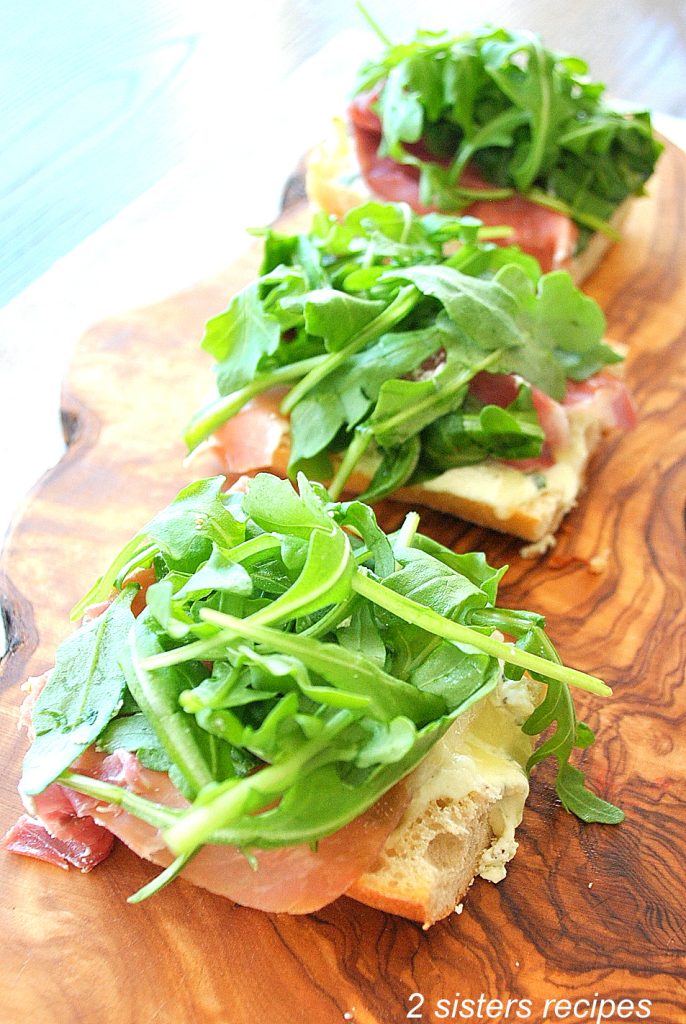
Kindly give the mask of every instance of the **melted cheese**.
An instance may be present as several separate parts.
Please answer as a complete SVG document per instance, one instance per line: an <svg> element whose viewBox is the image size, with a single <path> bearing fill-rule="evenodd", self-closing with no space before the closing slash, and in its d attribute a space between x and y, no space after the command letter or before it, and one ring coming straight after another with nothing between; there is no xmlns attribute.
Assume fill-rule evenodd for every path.
<svg viewBox="0 0 686 1024"><path fill-rule="evenodd" d="M475 502L487 501L498 518L506 521L517 511L545 496L553 496L556 503L568 509L575 501L584 469L589 456L589 423L584 415L570 415L570 434L568 443L556 453L556 461L552 466L537 473L525 473L515 468L492 460L479 464L451 469L433 479L423 482L422 487L428 491L449 492ZM543 488L537 487L536 479L545 483Z"/></svg>
<svg viewBox="0 0 686 1024"><path fill-rule="evenodd" d="M450 469L431 479L422 482L421 489L428 492L447 493L469 501L489 504L497 518L506 522L516 513L543 501L568 510L574 505L580 487L582 476L592 448L597 440L599 428L593 413L581 406L569 411L570 431L568 443L556 453L556 462L550 467L535 473L527 473L491 458L477 464ZM380 462L380 457L376 451L367 452L359 465L360 472L371 478Z"/></svg>
<svg viewBox="0 0 686 1024"><path fill-rule="evenodd" d="M419 814L429 801L448 798L458 801L474 794L485 796L493 805L488 819L493 836L491 844L480 857L477 874L496 883L506 876L505 864L516 854L515 830L521 821L529 788L525 765L532 749L532 740L521 731L521 725L534 709L534 684L525 679L519 682L502 680L493 692L474 709L457 720L454 725L409 778L413 797L405 817L409 819Z"/></svg>

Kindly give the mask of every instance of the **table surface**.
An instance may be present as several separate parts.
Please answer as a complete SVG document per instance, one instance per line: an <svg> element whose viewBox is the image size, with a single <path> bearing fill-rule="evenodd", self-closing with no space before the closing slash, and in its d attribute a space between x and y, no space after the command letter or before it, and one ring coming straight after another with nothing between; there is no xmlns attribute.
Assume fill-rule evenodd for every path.
<svg viewBox="0 0 686 1024"><path fill-rule="evenodd" d="M640 411L635 431L608 439L593 461L593 483L567 521L554 554L534 562L519 558L517 540L422 509L422 530L458 550L486 550L491 564L511 566L500 590L504 606L540 610L563 659L606 680L615 690L607 702L577 690L574 703L599 739L580 759L592 787L622 807L627 819L620 827L584 826L562 810L552 788L553 764L536 769L519 837L520 849L501 885L476 882L462 909L424 934L420 926L343 899L310 916L269 915L238 906L179 880L142 906L130 906L124 898L154 877L154 869L122 845L88 877L0 854L2 878L0 986L3 1024L308 1024L398 1024L410 1020L446 1020L445 999L531 1000L530 1024L561 1020L579 1024L584 1009L571 1010L572 1000L602 998L605 1024L636 1024L642 1018L618 1000L650 1000L650 1024L683 1024L686 1019L686 907L680 882L686 857L686 766L678 736L686 718L686 689L683 685L686 591L683 498L686 488L686 403L679 400L686 373L686 276L686 235L679 217L665 217L663 211L685 206L686 154L670 146L653 181L651 197L634 205L619 244L587 283L588 292L606 304L610 336L631 346L625 373ZM50 666L57 645L69 631L68 610L137 524L145 522L187 481L179 433L206 384L209 364L190 343L219 304L253 278L260 258L255 246L216 277L143 310L120 314L86 333L71 360L66 386L76 434L68 456L36 489L4 560L13 654L0 665L0 833L17 818L18 800L15 787L26 738L16 730L21 682ZM386 530L399 528L407 508L389 503L376 509ZM293 211L280 227L287 233L307 222L304 210ZM494 1008L471 1019L519 1020ZM163 353L150 387L149 349ZM605 552L603 572L589 572L589 559ZM622 1012L607 1010L611 998Z"/></svg>
<svg viewBox="0 0 686 1024"><path fill-rule="evenodd" d="M75 341L92 322L112 313L159 298L225 267L245 243L244 228L269 221L277 214L282 185L300 155L324 130L332 111L342 108L361 60L379 46L350 0L255 0L246 6L210 0L119 0L116 5L91 4L84 0L32 0L28 4L5 5L0 43L0 122L4 128L3 160L0 166L0 305L0 388L0 536L14 508L41 472L58 459L64 449L59 422L60 384ZM613 94L662 112L660 126L678 137L686 107L686 9L680 0L626 0L622 4L582 0L572 5L552 5L542 0L489 0L468 11L444 0L370 0L370 10L393 39L408 38L416 26L458 29L486 20L540 31L550 45L584 55Z"/></svg>
<svg viewBox="0 0 686 1024"><path fill-rule="evenodd" d="M302 152L320 134L330 113L342 105L361 57L375 52L375 44L350 0L257 0L241 5L209 0L120 0L111 5L80 0L31 0L4 7L0 44L0 123L3 127L3 159L0 165L0 304L8 303L0 315L0 536L17 502L43 470L59 458L64 448L59 425L60 384L75 341L90 324L110 314L159 299L228 265L244 245L244 228L275 217L284 180ZM540 31L548 44L587 57L594 77L604 80L613 94L679 119L686 114L686 9L680 0L578 0L573 4L550 4L544 0L485 2L469 8L440 0L368 0L374 15L394 39L407 37L415 26L460 28L484 20ZM663 118L659 124L678 138L684 127Z"/></svg>

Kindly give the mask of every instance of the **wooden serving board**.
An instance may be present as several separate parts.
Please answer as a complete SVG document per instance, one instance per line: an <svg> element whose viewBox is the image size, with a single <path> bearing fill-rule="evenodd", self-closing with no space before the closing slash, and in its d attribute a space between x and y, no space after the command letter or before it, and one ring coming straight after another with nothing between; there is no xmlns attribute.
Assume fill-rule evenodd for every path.
<svg viewBox="0 0 686 1024"><path fill-rule="evenodd" d="M606 678L616 689L612 700L579 699L600 740L583 758L593 785L627 812L619 827L584 826L560 809L552 789L550 765L536 772L520 836L521 849L502 885L476 882L463 911L428 930L344 899L309 917L269 915L239 907L180 881L139 907L124 900L155 872L122 846L89 876L2 854L0 1019L10 1022L188 1022L234 1024L335 1024L344 1020L375 1024L451 1019L454 996L532 1000L530 1017L491 1013L495 1020L577 1018L544 1016L546 999L650 999L651 1022L674 1024L686 1020L684 873L686 865L686 745L679 739L686 720L686 560L684 528L686 485L686 224L686 155L669 146L651 188L651 197L636 205L622 244L614 249L587 288L606 308L610 336L631 346L627 373L641 412L638 429L605 445L593 464L591 487L565 525L556 550L538 562L519 559L517 542L427 511L422 529L461 550L484 549L494 564L512 564L502 592L504 604L541 610L565 660ZM22 680L50 666L55 646L69 633L68 610L123 542L177 491L185 480L179 432L209 385L210 363L197 349L204 321L253 275L259 258L255 249L222 276L154 306L102 322L82 339L65 387L64 410L69 449L60 464L43 478L20 511L4 555L1 597L11 646L2 666L0 827L7 828L20 810L16 788L25 741L15 730ZM586 560L607 550L607 570L594 575ZM386 526L396 525L404 510L390 504L381 515Z"/></svg>

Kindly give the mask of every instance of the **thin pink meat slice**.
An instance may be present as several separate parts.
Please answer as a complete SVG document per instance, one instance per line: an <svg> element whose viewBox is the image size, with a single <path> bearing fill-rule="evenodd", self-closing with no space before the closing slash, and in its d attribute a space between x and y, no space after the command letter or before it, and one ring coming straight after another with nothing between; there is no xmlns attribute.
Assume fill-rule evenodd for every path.
<svg viewBox="0 0 686 1024"><path fill-rule="evenodd" d="M68 835L64 838L53 836L39 819L23 814L0 842L0 846L11 852L43 861L65 869L73 865L85 874L107 857L111 851L115 837L105 829L96 825L92 818L71 818Z"/></svg>
<svg viewBox="0 0 686 1024"><path fill-rule="evenodd" d="M256 870L242 852L228 845L204 847L181 873L188 881L249 907L271 912L306 913L319 909L344 893L373 864L404 811L408 799L401 783L362 815L330 837L321 840L315 852L307 845L255 852ZM88 871L109 853L115 835L138 855L165 867L173 860L160 831L113 805L105 804L55 783L27 803L32 817L24 816L5 837L3 845L14 852L66 866L68 862ZM179 808L189 805L166 774L144 768L133 754L121 750L106 756L91 748L72 766L77 772L124 787L159 804Z"/></svg>
<svg viewBox="0 0 686 1024"><path fill-rule="evenodd" d="M532 387L532 400L545 436L542 454L536 459L500 460L524 472L548 468L554 463L556 454L569 440L569 411L582 405L593 406L593 411L604 429L630 429L635 425L636 415L631 396L622 380L606 372L601 372L583 382L568 381L565 399L560 404L537 387ZM219 472L253 472L268 466L284 473L288 460L288 419L278 412L278 398L270 391L256 398L214 435L213 444ZM474 378L470 385L470 393L484 403L506 407L515 399L522 378L508 374L493 374L483 371ZM430 371L434 372L442 360L438 358L432 364Z"/></svg>
<svg viewBox="0 0 686 1024"><path fill-rule="evenodd" d="M514 235L497 241L503 245L516 244L538 260L544 272L566 266L574 254L578 238L578 229L570 218L532 202L520 194L499 200L477 200L462 212L481 219L488 226L508 225L514 229ZM378 97L379 86L355 98L349 109L349 115L354 134L358 160L363 177L372 193L388 201L408 203L417 213L426 213L438 208L422 204L419 197L419 169L411 165L399 164L390 158L379 156L378 150L381 139L381 122L371 107ZM473 189L493 188L478 173L474 167L467 167L460 180L461 185ZM441 163L426 152L421 144L406 147L424 159Z"/></svg>
<svg viewBox="0 0 686 1024"><path fill-rule="evenodd" d="M632 429L636 422L636 412L630 393L622 380L602 370L583 382L568 381L565 397L560 404L538 388L532 387L532 400L545 436L543 448L540 457L534 459L501 461L525 472L548 468L554 464L556 454L569 440L569 412L583 405L593 410L593 415L604 429ZM482 402L505 407L511 403L516 396L521 379L514 375L492 374L485 371L476 376L470 386L470 392Z"/></svg>
<svg viewBox="0 0 686 1024"><path fill-rule="evenodd" d="M374 862L405 809L407 799L404 787L399 784L369 810L333 835L321 840L315 852L308 845L253 851L257 864L255 869L243 853L231 846L205 846L181 873L187 880L245 906L269 912L308 913L328 904L344 893ZM165 805L174 807L187 806L186 801L166 775L143 768L133 756L118 752L103 761L97 775ZM159 831L117 808L100 805L91 811L96 822L105 826L140 856L166 867L173 859Z"/></svg>

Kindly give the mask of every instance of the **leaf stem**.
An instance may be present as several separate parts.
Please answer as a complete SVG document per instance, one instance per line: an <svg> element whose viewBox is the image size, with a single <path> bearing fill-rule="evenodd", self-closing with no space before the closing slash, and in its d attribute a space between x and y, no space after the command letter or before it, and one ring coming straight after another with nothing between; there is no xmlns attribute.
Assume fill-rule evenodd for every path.
<svg viewBox="0 0 686 1024"><path fill-rule="evenodd" d="M137 904L147 899L151 896L157 893L175 879L194 856L196 851L191 853L178 856L171 864L148 883L126 899L128 904Z"/></svg>
<svg viewBox="0 0 686 1024"><path fill-rule="evenodd" d="M395 538L394 544L394 548L409 548L411 547L419 525L420 517L417 512L412 511L407 514L403 523Z"/></svg>
<svg viewBox="0 0 686 1024"><path fill-rule="evenodd" d="M522 194L529 200L537 204L565 215L586 227L599 232L616 242L621 240L621 234L608 222L591 214L576 210L572 206L557 198L550 196L538 188L533 188Z"/></svg>
<svg viewBox="0 0 686 1024"><path fill-rule="evenodd" d="M224 642L220 633L206 639L202 639L189 644L156 654L145 657L140 659L140 667L147 671L168 667L190 661L203 660L213 660L211 656L218 650L223 651Z"/></svg>
<svg viewBox="0 0 686 1024"><path fill-rule="evenodd" d="M366 450L372 439L372 433L367 427L361 427L356 430L352 441L339 464L334 477L327 489L332 500L337 501L355 467Z"/></svg>
<svg viewBox="0 0 686 1024"><path fill-rule="evenodd" d="M310 372L293 387L285 397L281 405L281 412L287 414L313 388L354 354L380 335L391 328L408 314L420 298L420 292L412 285L407 285L400 290L388 307L384 310L353 337L344 348L319 358L320 362Z"/></svg>
<svg viewBox="0 0 686 1024"><path fill-rule="evenodd" d="M260 534L231 548L226 549L225 553L227 558L232 562L241 563L256 555L266 551L277 549L281 547L281 540L270 534Z"/></svg>
<svg viewBox="0 0 686 1024"><path fill-rule="evenodd" d="M358 569L353 577L352 588L364 597L401 618L447 640L468 644L492 656L509 663L602 696L609 696L613 692L602 680L583 672L560 665L524 651L512 645L484 635L471 628L455 622L373 580L369 575Z"/></svg>
<svg viewBox="0 0 686 1024"><path fill-rule="evenodd" d="M366 21L372 30L383 44L388 47L392 46L392 42L376 21L359 0L356 0L355 6Z"/></svg>
<svg viewBox="0 0 686 1024"><path fill-rule="evenodd" d="M65 770L58 778L59 784L82 794L107 803L122 807L127 812L134 815L155 828L165 828L174 823L184 812L148 800L118 785Z"/></svg>
<svg viewBox="0 0 686 1024"><path fill-rule="evenodd" d="M304 376L328 357L323 354L280 367L261 376L228 395L219 397L195 414L185 432L184 439L190 452L239 411L250 400L268 389Z"/></svg>

